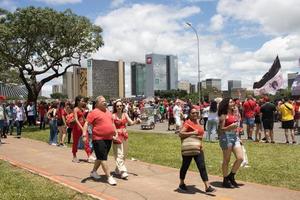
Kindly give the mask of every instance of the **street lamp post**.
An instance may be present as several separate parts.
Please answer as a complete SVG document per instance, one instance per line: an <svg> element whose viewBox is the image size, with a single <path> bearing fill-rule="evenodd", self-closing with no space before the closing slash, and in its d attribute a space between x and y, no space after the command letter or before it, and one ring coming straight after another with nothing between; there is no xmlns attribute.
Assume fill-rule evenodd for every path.
<svg viewBox="0 0 300 200"><path fill-rule="evenodd" d="M192 28L192 29L195 33L197 38L197 43L198 57L197 55L198 59L198 83L199 85L198 92L199 104L202 99L202 88L200 80L200 61L199 46L199 39L197 30L193 27L191 23L187 22L186 23L187 25Z"/></svg>

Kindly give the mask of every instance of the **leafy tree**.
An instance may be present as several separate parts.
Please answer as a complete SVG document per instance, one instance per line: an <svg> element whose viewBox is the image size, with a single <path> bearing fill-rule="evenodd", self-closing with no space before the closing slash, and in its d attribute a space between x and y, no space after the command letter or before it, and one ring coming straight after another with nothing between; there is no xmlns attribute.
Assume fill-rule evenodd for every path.
<svg viewBox="0 0 300 200"><path fill-rule="evenodd" d="M69 97L67 95L60 93L54 93L50 94L50 97L53 99L66 99Z"/></svg>
<svg viewBox="0 0 300 200"><path fill-rule="evenodd" d="M81 67L81 58L86 58L89 54L99 49L103 44L101 34L102 30L101 27L94 25L85 17L75 15L71 10L67 10L59 12L49 8L41 8L30 7L18 9L13 13L0 9L0 65L9 70L14 69L18 71L20 80L24 83L28 91L28 100L35 102L43 85L53 79L63 75L70 67L76 66Z"/></svg>

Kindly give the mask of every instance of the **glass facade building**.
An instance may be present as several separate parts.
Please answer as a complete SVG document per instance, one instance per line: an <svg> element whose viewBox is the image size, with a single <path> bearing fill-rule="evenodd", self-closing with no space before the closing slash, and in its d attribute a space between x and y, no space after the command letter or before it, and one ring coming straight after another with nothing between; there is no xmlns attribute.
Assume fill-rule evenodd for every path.
<svg viewBox="0 0 300 200"><path fill-rule="evenodd" d="M146 65L142 63L132 62L131 65L131 76L132 82L131 87L132 91L132 95L139 96L144 95L147 93L146 90L146 75L147 77L146 70Z"/></svg>

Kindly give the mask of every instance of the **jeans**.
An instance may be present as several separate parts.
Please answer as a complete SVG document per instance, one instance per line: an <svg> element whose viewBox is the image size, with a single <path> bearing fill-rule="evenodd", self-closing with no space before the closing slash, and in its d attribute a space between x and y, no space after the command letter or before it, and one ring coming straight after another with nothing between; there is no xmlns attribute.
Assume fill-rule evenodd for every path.
<svg viewBox="0 0 300 200"><path fill-rule="evenodd" d="M57 135L58 131L57 124L57 120L55 119L51 119L49 122L50 129L50 133L49 144L55 143L56 145L57 143Z"/></svg>
<svg viewBox="0 0 300 200"><path fill-rule="evenodd" d="M207 133L206 138L209 142L211 139L211 135L214 134L214 135L217 134L218 120L216 119L211 119L207 121Z"/></svg>
<svg viewBox="0 0 300 200"><path fill-rule="evenodd" d="M195 161L197 166L200 173L201 179L202 177L203 182L208 181L208 177L205 165L204 154L204 153L202 150L201 153L195 156L182 156L182 165L180 169L180 179L183 180L184 180L188 169L190 165L192 159L194 158Z"/></svg>
<svg viewBox="0 0 300 200"><path fill-rule="evenodd" d="M21 136L21 133L23 125L23 121L16 121L16 126L17 136Z"/></svg>
<svg viewBox="0 0 300 200"><path fill-rule="evenodd" d="M40 129L45 129L45 120L44 116L40 116Z"/></svg>
<svg viewBox="0 0 300 200"><path fill-rule="evenodd" d="M236 147L240 147L241 145L240 140L236 133L232 131L227 131L229 132L226 132L220 136L219 141L220 146L222 149L223 150L227 149L231 147L233 148Z"/></svg>
<svg viewBox="0 0 300 200"><path fill-rule="evenodd" d="M8 124L10 136L12 134L14 127L15 121L13 120L9 120L9 126Z"/></svg>

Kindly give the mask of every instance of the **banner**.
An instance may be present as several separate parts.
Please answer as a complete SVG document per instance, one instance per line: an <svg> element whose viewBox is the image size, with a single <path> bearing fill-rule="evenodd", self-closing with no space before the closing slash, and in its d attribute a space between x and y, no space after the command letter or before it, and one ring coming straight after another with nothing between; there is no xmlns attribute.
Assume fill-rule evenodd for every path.
<svg viewBox="0 0 300 200"><path fill-rule="evenodd" d="M300 96L300 73L299 76L298 74L292 84L291 88L292 96Z"/></svg>
<svg viewBox="0 0 300 200"><path fill-rule="evenodd" d="M273 95L276 94L277 90L278 90L283 86L284 82L283 76L280 69L281 69L280 61L279 60L278 56L277 56L273 64L267 73L265 74L264 75L260 81L254 83L253 86L254 91L254 95L258 95L271 94Z"/></svg>

